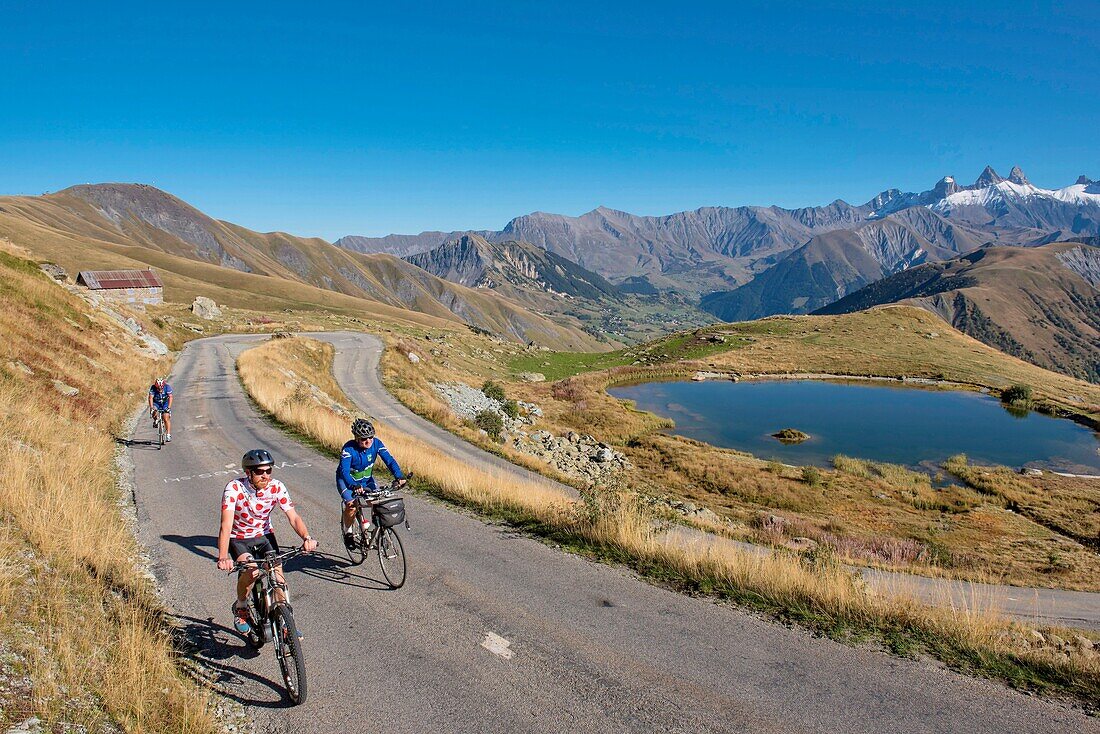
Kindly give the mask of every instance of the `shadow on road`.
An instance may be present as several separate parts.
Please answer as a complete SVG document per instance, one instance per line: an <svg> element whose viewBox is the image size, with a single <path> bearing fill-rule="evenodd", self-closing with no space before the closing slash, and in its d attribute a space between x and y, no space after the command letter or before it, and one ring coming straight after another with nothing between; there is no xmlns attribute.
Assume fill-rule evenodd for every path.
<svg viewBox="0 0 1100 734"><path fill-rule="evenodd" d="M222 694L244 705L265 708L280 708L292 705L283 687L277 682L227 663L231 659L252 660L264 655L264 649L257 650L230 628L217 623L212 618L202 619L181 615L174 615L176 647L184 657L200 669L200 675L206 683L212 684ZM252 683L270 691L277 696L277 700L246 695L249 689L257 688ZM272 672L278 677L278 666L273 656L269 654Z"/></svg>
<svg viewBox="0 0 1100 734"><path fill-rule="evenodd" d="M296 557L288 566L288 570L301 572L314 578L355 588L383 591L391 591L391 588L382 575L376 559L372 554L362 566L355 566L345 557L316 552ZM372 563L379 577L375 578L367 573L353 573L352 569L362 569Z"/></svg>
<svg viewBox="0 0 1100 734"><path fill-rule="evenodd" d="M195 535L187 536L168 534L160 536L162 539L176 544L184 548L201 557L216 561L217 557L215 553L207 550L206 548L217 549L217 537L208 535Z"/></svg>
<svg viewBox="0 0 1100 734"><path fill-rule="evenodd" d="M115 443L122 446L133 449L148 450L160 450L159 440L140 440L115 437Z"/></svg>

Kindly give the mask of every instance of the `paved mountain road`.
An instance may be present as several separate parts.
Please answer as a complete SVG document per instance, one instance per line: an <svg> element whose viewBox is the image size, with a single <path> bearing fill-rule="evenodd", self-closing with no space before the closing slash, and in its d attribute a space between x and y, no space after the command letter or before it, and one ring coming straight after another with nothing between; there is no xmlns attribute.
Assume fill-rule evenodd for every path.
<svg viewBox="0 0 1100 734"><path fill-rule="evenodd" d="M404 534L411 564L408 584L397 592L385 590L376 561L349 569L339 544L332 460L296 443L257 415L244 395L234 372L233 351L254 338L226 336L191 342L180 355L172 379L176 395L173 444L157 451L148 421L140 422L132 442L140 536L150 551L164 595L204 665L217 672L219 689L249 706L261 732L471 731L872 732L1100 732L1099 723L1072 707L1015 693L997 684L957 675L927 662L904 660L863 647L846 647L720 604L690 598L642 583L620 569L591 563L421 498L407 498L412 530ZM213 568L220 493L246 449L268 447L280 463L278 472L325 552L292 560L289 575L296 615L303 633L310 692L305 705L287 708L270 647L255 653L229 628L233 580ZM335 335L343 363L355 351L377 349L371 337ZM276 531L287 545L295 539L284 520L275 519Z"/></svg>

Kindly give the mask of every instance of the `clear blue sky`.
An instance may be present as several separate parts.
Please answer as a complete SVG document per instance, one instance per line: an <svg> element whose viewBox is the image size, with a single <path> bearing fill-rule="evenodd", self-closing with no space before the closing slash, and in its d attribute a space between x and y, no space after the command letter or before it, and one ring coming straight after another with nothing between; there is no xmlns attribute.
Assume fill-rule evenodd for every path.
<svg viewBox="0 0 1100 734"><path fill-rule="evenodd" d="M661 214L708 205L771 204L800 207L840 198L861 203L888 186L923 191L946 173L970 182L988 162L1004 173L1018 162L1038 186L1066 186L1081 172L1100 179L1100 4L987 2L830 4L482 2L437 3L61 3L0 0L0 193L39 193L83 182L128 181L154 183L216 216L256 229L324 236L501 227L513 216L537 210L579 214L601 204L642 214Z"/></svg>

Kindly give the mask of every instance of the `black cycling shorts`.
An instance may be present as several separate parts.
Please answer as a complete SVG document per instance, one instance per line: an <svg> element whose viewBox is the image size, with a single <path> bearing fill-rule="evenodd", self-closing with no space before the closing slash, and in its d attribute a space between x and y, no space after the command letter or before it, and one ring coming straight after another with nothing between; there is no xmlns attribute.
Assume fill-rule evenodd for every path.
<svg viewBox="0 0 1100 734"><path fill-rule="evenodd" d="M244 554L251 554L252 558L261 559L269 552L278 553L279 547L274 532L254 538L230 540L229 549L232 560L236 561Z"/></svg>

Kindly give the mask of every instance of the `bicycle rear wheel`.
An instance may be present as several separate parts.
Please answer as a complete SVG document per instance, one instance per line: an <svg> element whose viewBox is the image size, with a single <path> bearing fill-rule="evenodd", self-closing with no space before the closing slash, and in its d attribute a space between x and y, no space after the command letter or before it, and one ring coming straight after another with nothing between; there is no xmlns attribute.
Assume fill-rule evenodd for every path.
<svg viewBox="0 0 1100 734"><path fill-rule="evenodd" d="M164 420L162 415L158 412L157 422L159 444L158 448L164 446L165 444L166 433Z"/></svg>
<svg viewBox="0 0 1100 734"><path fill-rule="evenodd" d="M295 705L305 702L307 689L303 652L295 621L287 604L278 604L274 611L274 623L277 642L277 657L289 697Z"/></svg>
<svg viewBox="0 0 1100 734"><path fill-rule="evenodd" d="M358 565L362 564L367 556L369 539L363 531L361 523L361 515L357 514L351 529L351 534L354 541L352 548L348 548L345 544L345 550L352 565ZM341 532L343 532L343 528L341 524Z"/></svg>
<svg viewBox="0 0 1100 734"><path fill-rule="evenodd" d="M398 589L405 583L407 572L407 564L401 539L397 532L393 528L381 527L377 543L377 552L382 572L392 589Z"/></svg>

